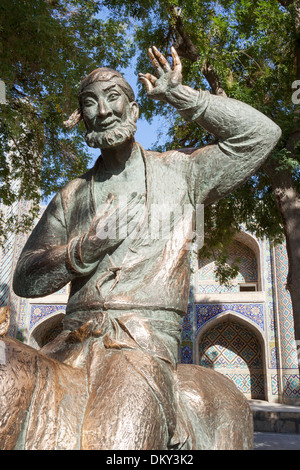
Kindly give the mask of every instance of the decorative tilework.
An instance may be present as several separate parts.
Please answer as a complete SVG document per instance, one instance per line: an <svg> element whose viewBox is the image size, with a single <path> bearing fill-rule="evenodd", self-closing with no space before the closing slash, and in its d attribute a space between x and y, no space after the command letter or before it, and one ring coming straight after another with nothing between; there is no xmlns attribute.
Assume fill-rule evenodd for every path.
<svg viewBox="0 0 300 470"><path fill-rule="evenodd" d="M189 302L187 312L182 322L181 344L180 345L180 363L193 363L193 344L194 346L193 337L193 309L194 307L192 303Z"/></svg>
<svg viewBox="0 0 300 470"><path fill-rule="evenodd" d="M237 284L229 287L215 283L214 284L212 283L206 284L202 283L204 284L198 285L197 292L198 294L202 294L227 293L235 293L239 292L239 285Z"/></svg>
<svg viewBox="0 0 300 470"><path fill-rule="evenodd" d="M188 304L187 314L183 317L182 325L182 329L181 340L184 341L188 340L189 341L193 341L193 306L192 304Z"/></svg>
<svg viewBox="0 0 300 470"><path fill-rule="evenodd" d="M196 304L196 310L197 332L205 323L213 318L218 315L227 311L232 311L243 316L252 321L259 326L261 330L264 330L264 309L262 303L255 303L251 304Z"/></svg>
<svg viewBox="0 0 300 470"><path fill-rule="evenodd" d="M294 369L298 370L297 361L297 355L295 343L293 315L290 295L285 286L287 277L288 267L288 261L285 247L281 245L276 247L275 252L276 254L275 259L276 273L277 277L278 297L279 317L282 349L281 353L282 357L282 367L285 369Z"/></svg>
<svg viewBox="0 0 300 470"><path fill-rule="evenodd" d="M61 312L66 310L66 305L36 305L36 304L31 306L30 326L30 330L41 320L55 313Z"/></svg>
<svg viewBox="0 0 300 470"><path fill-rule="evenodd" d="M262 374L236 374L224 373L224 375L231 379L235 384L238 389L248 397L254 399L264 399L264 379Z"/></svg>
<svg viewBox="0 0 300 470"><path fill-rule="evenodd" d="M207 357L214 367L227 367L232 369L236 367L246 369L250 368L263 369L261 349L259 344L253 333L246 328L234 322L222 322L209 330L207 334L201 340L200 355L205 361ZM200 365L203 365L200 360Z"/></svg>
<svg viewBox="0 0 300 470"><path fill-rule="evenodd" d="M264 397L263 361L260 344L252 332L247 328L233 321L222 322L209 330L201 339L199 346L199 351L200 365L211 368L218 371L232 379L239 390L253 398Z"/></svg>
<svg viewBox="0 0 300 470"><path fill-rule="evenodd" d="M191 345L182 343L181 356L181 363L187 364L191 364L193 363L192 356L192 350Z"/></svg>
<svg viewBox="0 0 300 470"><path fill-rule="evenodd" d="M272 391L272 395L278 396L279 392L279 385L278 374L272 374L271 377L271 383Z"/></svg>
<svg viewBox="0 0 300 470"><path fill-rule="evenodd" d="M251 282L257 282L258 278L258 274L256 257L253 251L246 245L238 241L234 241L234 242L229 249L229 254L228 265L232 265L236 261L239 265L239 272L237 276L230 287L222 286L216 283L215 268L215 263L213 260L206 258L199 260L198 282L197 293L216 293L239 292L238 283Z"/></svg>
<svg viewBox="0 0 300 470"><path fill-rule="evenodd" d="M299 376L298 374L288 375L286 373L283 377L283 392L285 396L299 398L300 396L300 389Z"/></svg>

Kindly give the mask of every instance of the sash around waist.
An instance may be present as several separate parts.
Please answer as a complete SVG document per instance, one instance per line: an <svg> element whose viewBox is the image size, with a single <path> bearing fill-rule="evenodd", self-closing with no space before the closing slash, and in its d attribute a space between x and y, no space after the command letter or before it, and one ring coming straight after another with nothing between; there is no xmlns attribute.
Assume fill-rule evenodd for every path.
<svg viewBox="0 0 300 470"><path fill-rule="evenodd" d="M181 316L174 311L133 309L123 310L100 310L77 311L67 315L63 320L64 330L71 331L70 336L89 325L89 335L96 336L102 341L105 348L117 350L126 349L140 349L147 353L160 358L170 363L174 367L176 362L181 331Z"/></svg>
<svg viewBox="0 0 300 470"><path fill-rule="evenodd" d="M75 310L67 313L63 321L64 329L71 330L75 330L90 320L95 320L105 312L111 319L116 319L126 317L131 314L142 319L166 322L170 324L173 323L175 328L181 328L182 319L183 315L173 310L163 310L154 308L148 309L131 308L129 307L122 309L105 309L98 305L98 308L89 308L86 310Z"/></svg>

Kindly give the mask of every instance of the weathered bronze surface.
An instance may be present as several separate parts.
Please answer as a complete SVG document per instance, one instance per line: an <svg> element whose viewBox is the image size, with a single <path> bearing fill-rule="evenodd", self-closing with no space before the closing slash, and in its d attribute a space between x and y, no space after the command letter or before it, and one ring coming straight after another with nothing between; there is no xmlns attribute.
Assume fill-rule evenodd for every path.
<svg viewBox="0 0 300 470"><path fill-rule="evenodd" d="M265 160L279 139L280 129L271 121L253 108L237 101L194 90L181 84L181 63L173 47L172 52L174 67L153 47L148 53L158 76L139 74L150 98L161 100L175 107L185 119L195 121L217 137L219 143L200 149L188 149L159 153L144 150L134 140L138 110L131 88L119 73L106 68L97 69L84 79L79 90L79 107L65 124L69 129L84 119L87 145L101 149L101 154L93 169L66 185L50 203L26 244L17 265L14 278L14 291L22 297L38 297L52 293L71 281L71 289L62 334L38 351L10 338L4 338L6 364L1 364L0 449L128 449L132 450L181 449L250 449L253 441L252 415L246 400L230 380L215 372L198 366L176 365L182 317L186 314L189 291L190 267L188 246L197 204L209 204L224 196L252 175ZM158 211L164 220L173 204L180 207L192 206L193 211L183 218L181 211L173 212L170 230L152 231L159 221Z"/></svg>
<svg viewBox="0 0 300 470"><path fill-rule="evenodd" d="M0 336L3 336L7 334L9 327L10 323L10 319L11 313L10 308L7 306L2 306L4 307L0 307Z"/></svg>
<svg viewBox="0 0 300 470"><path fill-rule="evenodd" d="M140 351L126 349L116 353L100 346L97 340L93 340L93 360L88 368L71 366L50 358L15 339L7 337L0 340L5 344L7 361L5 366L0 364L0 445L0 449L51 450L90 450L94 449L115 450L204 449L251 449L253 444L252 415L249 405L232 381L212 370L192 365L178 365L177 370L171 370L166 363Z"/></svg>

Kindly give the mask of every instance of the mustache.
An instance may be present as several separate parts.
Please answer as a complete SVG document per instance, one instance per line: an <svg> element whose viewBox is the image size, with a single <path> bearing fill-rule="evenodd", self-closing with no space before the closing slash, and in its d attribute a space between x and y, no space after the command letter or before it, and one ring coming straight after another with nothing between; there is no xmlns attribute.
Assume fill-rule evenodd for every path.
<svg viewBox="0 0 300 470"><path fill-rule="evenodd" d="M93 130L91 131L87 131L85 135L85 139L88 146L94 148L98 148L102 149L107 148L118 145L131 137L135 134L137 128L136 124L133 120L129 119L124 124L102 132Z"/></svg>

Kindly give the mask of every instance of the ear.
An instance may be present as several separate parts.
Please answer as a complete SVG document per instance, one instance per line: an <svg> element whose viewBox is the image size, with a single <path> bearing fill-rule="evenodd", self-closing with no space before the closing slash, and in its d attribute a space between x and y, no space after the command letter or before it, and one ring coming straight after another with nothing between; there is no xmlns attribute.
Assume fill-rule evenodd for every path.
<svg viewBox="0 0 300 470"><path fill-rule="evenodd" d="M137 103L135 102L131 102L130 104L132 116L133 121L136 122L137 122L139 115L139 107Z"/></svg>

